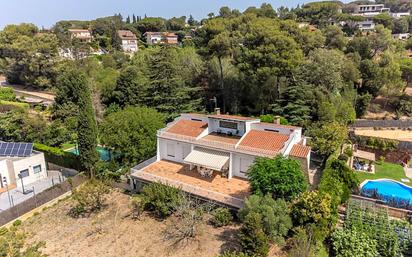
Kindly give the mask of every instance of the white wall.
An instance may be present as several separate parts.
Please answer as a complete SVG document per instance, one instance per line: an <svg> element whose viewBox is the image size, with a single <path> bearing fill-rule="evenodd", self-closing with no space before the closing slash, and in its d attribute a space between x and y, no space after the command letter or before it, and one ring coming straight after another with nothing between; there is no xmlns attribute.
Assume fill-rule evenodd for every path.
<svg viewBox="0 0 412 257"><path fill-rule="evenodd" d="M162 40L162 36L160 35L147 35L147 44L151 45L154 44L160 43Z"/></svg>
<svg viewBox="0 0 412 257"><path fill-rule="evenodd" d="M257 123L255 124L251 124L251 129L258 130L263 130L261 131L270 130L275 130L282 134L287 135L291 134L293 131L300 130L300 134L301 133L301 129L291 129L291 128L280 125L267 123Z"/></svg>
<svg viewBox="0 0 412 257"><path fill-rule="evenodd" d="M159 151L160 159L162 159L176 162L181 163L183 163L184 159L191 151L191 144L175 141L173 140L159 139Z"/></svg>
<svg viewBox="0 0 412 257"><path fill-rule="evenodd" d="M13 162L14 171L17 183L16 183L18 187L20 186L21 188L21 182L19 178L18 179L18 174L23 170L28 169L29 171L29 176L24 178L23 179L24 184L27 184L32 183L40 179L48 177L47 176L47 172L46 165L43 153L37 153L39 154L34 154L33 156L14 161ZM42 166L41 167L41 172L34 174L33 167L37 166L38 165Z"/></svg>
<svg viewBox="0 0 412 257"><path fill-rule="evenodd" d="M246 173L248 169L253 163L256 157L254 156L236 153L233 153L232 155L233 159L232 161L233 165L232 169L233 175L234 176L243 178L247 178Z"/></svg>
<svg viewBox="0 0 412 257"><path fill-rule="evenodd" d="M9 164L8 166L8 161L5 159L0 161L0 173L1 177L0 178L2 181L4 176L7 180L7 183L10 184L14 183L14 179L12 177L14 173L12 170L12 166L11 168ZM4 184L3 187L5 186Z"/></svg>

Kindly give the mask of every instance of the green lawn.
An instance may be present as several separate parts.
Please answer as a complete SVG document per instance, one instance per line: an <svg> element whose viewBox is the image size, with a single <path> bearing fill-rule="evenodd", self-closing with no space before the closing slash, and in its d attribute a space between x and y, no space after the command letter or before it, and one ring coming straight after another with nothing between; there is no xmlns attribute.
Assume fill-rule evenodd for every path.
<svg viewBox="0 0 412 257"><path fill-rule="evenodd" d="M362 172L359 172L355 171L360 182L361 183L367 179L371 180L385 178L392 179L412 186L412 183L406 183L401 181L402 178L407 178L405 175L403 167L401 165L384 162L381 164L376 164L376 169L375 174L370 174Z"/></svg>
<svg viewBox="0 0 412 257"><path fill-rule="evenodd" d="M75 147L75 144L71 143L64 143L66 144L62 144L61 149L64 150L64 151L69 149Z"/></svg>

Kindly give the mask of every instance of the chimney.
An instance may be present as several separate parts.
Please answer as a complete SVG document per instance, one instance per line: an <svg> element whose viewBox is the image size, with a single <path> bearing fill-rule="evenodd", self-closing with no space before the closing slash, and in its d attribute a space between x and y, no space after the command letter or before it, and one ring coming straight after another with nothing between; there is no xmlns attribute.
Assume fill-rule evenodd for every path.
<svg viewBox="0 0 412 257"><path fill-rule="evenodd" d="M215 108L215 111L216 115L220 115L221 113L220 112L220 108Z"/></svg>
<svg viewBox="0 0 412 257"><path fill-rule="evenodd" d="M280 125L281 124L280 121L280 116L275 116L274 119L274 124Z"/></svg>

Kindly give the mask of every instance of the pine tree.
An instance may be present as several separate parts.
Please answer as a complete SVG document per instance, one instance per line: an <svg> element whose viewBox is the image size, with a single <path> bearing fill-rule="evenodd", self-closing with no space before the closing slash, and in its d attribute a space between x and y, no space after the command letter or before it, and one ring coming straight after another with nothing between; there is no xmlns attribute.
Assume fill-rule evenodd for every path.
<svg viewBox="0 0 412 257"><path fill-rule="evenodd" d="M190 15L188 20L188 24L191 26L194 26L196 22L192 15Z"/></svg>
<svg viewBox="0 0 412 257"><path fill-rule="evenodd" d="M179 73L172 60L177 59L177 52L174 47L169 47L165 46L157 53L153 55L150 61L150 70L153 72L149 75L150 79L150 84L148 88L146 100L148 106L155 108L160 112L169 114L168 118L172 118L180 113L198 110L201 100L200 96L195 94L199 92L199 88L191 86L191 81L189 82L185 81Z"/></svg>
<svg viewBox="0 0 412 257"><path fill-rule="evenodd" d="M130 24L131 20L130 21L130 16L128 14L128 17L126 19L126 23L129 24Z"/></svg>
<svg viewBox="0 0 412 257"><path fill-rule="evenodd" d="M277 114L281 115L287 119L291 123L295 125L304 125L304 123L310 119L310 113L311 111L308 98L308 92L310 92L308 86L299 83L293 82L287 86L286 90L282 93L280 98L274 106L273 110Z"/></svg>

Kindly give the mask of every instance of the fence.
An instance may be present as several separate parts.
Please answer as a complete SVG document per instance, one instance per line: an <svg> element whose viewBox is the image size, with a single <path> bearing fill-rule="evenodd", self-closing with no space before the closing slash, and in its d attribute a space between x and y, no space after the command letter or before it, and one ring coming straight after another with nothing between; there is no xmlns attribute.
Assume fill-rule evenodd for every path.
<svg viewBox="0 0 412 257"><path fill-rule="evenodd" d="M412 216L412 212L408 210L397 208L391 207L384 204L380 201L376 199L361 196L357 195L351 195L351 199L361 201L368 202L373 206L376 208L381 208L387 210L389 216L391 217L403 219L408 219Z"/></svg>
<svg viewBox="0 0 412 257"><path fill-rule="evenodd" d="M71 190L72 186L76 187L85 181L86 179L80 175L77 175L71 178L71 184L67 180L48 189L40 193L36 194L31 198L20 203L4 211L0 212L0 226L1 226L40 206Z"/></svg>
<svg viewBox="0 0 412 257"><path fill-rule="evenodd" d="M408 119L410 120L357 120L350 126L356 128L365 127L374 128L372 127L389 128L412 128L412 119Z"/></svg>

